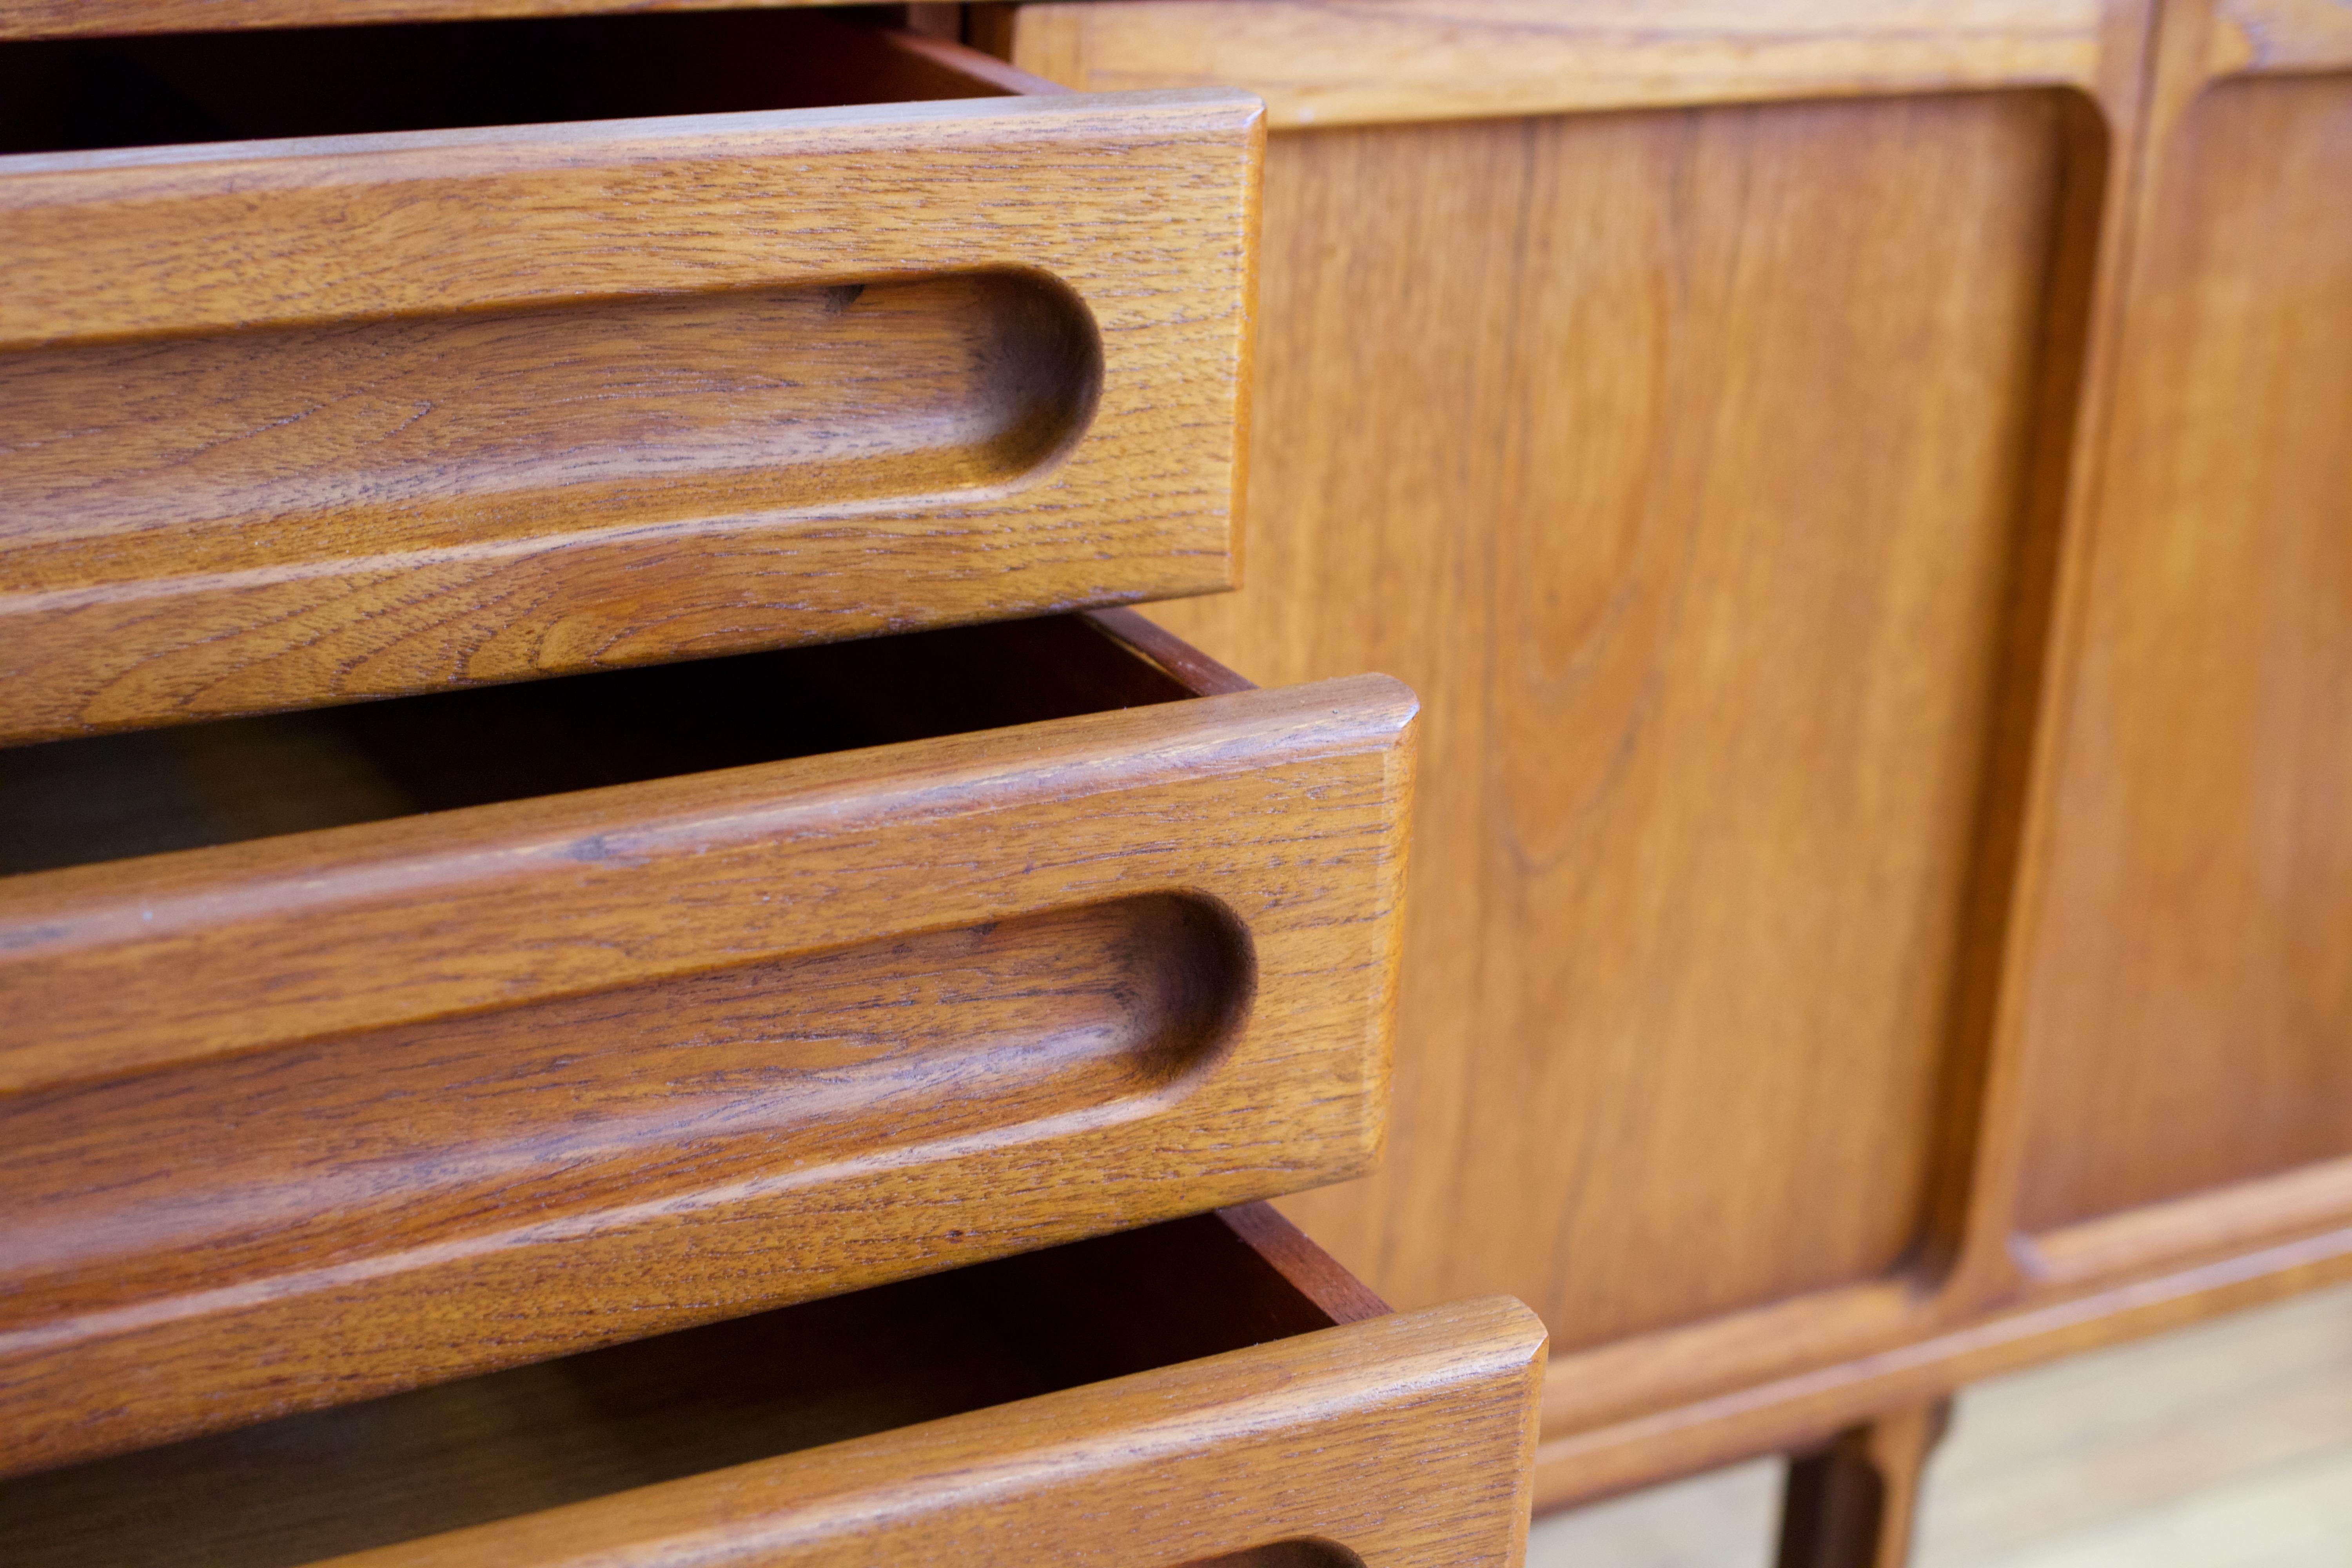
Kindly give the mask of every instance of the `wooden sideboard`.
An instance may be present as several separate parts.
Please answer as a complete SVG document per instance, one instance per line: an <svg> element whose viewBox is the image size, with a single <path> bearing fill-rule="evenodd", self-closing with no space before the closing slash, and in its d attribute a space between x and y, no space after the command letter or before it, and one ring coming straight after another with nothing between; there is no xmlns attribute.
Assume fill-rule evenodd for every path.
<svg viewBox="0 0 2352 1568"><path fill-rule="evenodd" d="M1797 1451L1784 1563L1893 1563L1941 1400L1973 1378L2352 1274L2352 7L2333 0L1110 0L984 11L974 32L1021 67L1083 89L1238 84L1269 104L1248 561L1242 592L1153 611L1202 647L1274 679L1377 668L1411 681L1426 704L1391 1153L1375 1176L1284 1205L1362 1277L1402 1303L1507 1289L1538 1308L1553 1334L1537 1497L1556 1507L1764 1451Z"/></svg>
<svg viewBox="0 0 2352 1568"><path fill-rule="evenodd" d="M221 1271L142 1276L134 1237L85 1279L149 1316L84 1323L64 1275L18 1360L58 1456L130 1448L23 1482L17 1528L64 1562L170 1552L206 1510L267 1511L270 1468L314 1448L352 1455L278 1560L374 1546L402 1563L674 1555L711 1530L735 1562L1507 1563L1547 1329L1534 1503L1556 1508L1759 1453L1792 1453L1782 1568L1895 1567L1948 1396L1975 1378L2352 1276L2352 4L2331 0L1109 0L910 8L890 34L764 6L552 22L612 0L0 0L0 105L81 126L75 147L355 132L355 143L0 159L0 403L8 502L0 733L40 745L42 810L122 820L98 778L137 778L206 837L0 882L62 1032L12 1030L0 1061L149 1050L1 1104L100 1164L142 1152L55 1096L135 1108L144 1075L189 1087L179 1144L267 1167L310 1115L369 1121L317 1038L361 1057L421 1021L428 1067L598 1017L725 1017L696 924L750 919L745 963L855 1007L917 977L966 1017L915 1042L1035 1111L1104 1094L1121 1115L1055 1119L1027 1156L975 1123L903 1174L881 1079L825 1115L850 1158L813 1186L725 1190L694 1215L619 1213L615 1194L669 1175L656 1137L566 1195L625 1272L564 1274L556 1230L478 1246L463 1172L410 1160L427 1234L386 1237L349 1201L334 1321L304 1315L304 1237L221 1253L194 1202L144 1223ZM213 1019L281 1012L282 1121L241 1146L211 1035L139 1024L151 974L176 963ZM529 758L496 793L439 797L478 758L352 782L373 720L483 700ZM303 992L308 892L358 889L428 1005ZM681 672L636 699L659 753L564 775L532 751L556 692ZM806 925L699 908L689 856L794 858L834 889ZM816 704L677 749L736 658L798 659ZM1256 693L1132 619L762 649L1183 595L1152 618L1276 689ZM166 1344L190 1375L170 1398L72 1405L67 1356L125 1378ZM563 415L635 380L654 341L707 374L584 432ZM564 71L521 131L475 108L562 29ZM697 1242L791 1213L816 1278ZM459 863L514 873L456 915L395 880ZM466 1510L419 1436L448 1428L499 1485ZM329 782L316 820L219 781L288 769ZM583 915L528 859L551 844L606 880ZM88 115L132 72L166 124ZM1335 1265L1258 1210L1174 1216L1281 1194ZM536 1279L558 1310L501 1328L504 1279ZM614 1457L697 1426L683 1470ZM626 116L799 112L643 134ZM789 1397L728 1387L742 1356L765 1357ZM288 1323L296 1390L250 1357ZM1392 847L1411 802L1413 869L1400 912ZM179 1500L147 1521L106 1508L129 1492ZM675 952L625 929L647 897Z"/></svg>
<svg viewBox="0 0 2352 1568"><path fill-rule="evenodd" d="M886 17L773 10L352 26L360 8L207 7L197 13L0 3L0 1561L17 1564L606 1563L1507 1568L1523 1552L1547 1332L1527 1306L1495 1296L1395 1313L1261 1200L1368 1172L1384 1138L1417 701L1384 675L1261 689L1118 604L1229 585L1236 555L1264 109L1237 89L1078 95Z"/></svg>

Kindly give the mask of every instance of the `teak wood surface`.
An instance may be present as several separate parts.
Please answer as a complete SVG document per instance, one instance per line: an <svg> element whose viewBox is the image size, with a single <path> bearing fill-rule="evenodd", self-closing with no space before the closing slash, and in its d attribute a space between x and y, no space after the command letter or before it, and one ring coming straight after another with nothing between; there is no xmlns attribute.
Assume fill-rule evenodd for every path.
<svg viewBox="0 0 2352 1568"><path fill-rule="evenodd" d="M882 1561L1024 1567L1039 1563L1171 1568L1233 1559L1238 1568L1297 1562L1338 1568L1352 1560L1329 1552L1259 1552L1267 1544L1337 1541L1358 1561L1412 1568L1506 1567L1517 1560L1533 1391L1540 1381L1542 1324L1517 1302L1490 1298L1457 1308L1423 1310L1072 1392L1045 1406L961 1416L887 1439L868 1439L721 1476L341 1560L345 1568L425 1568L493 1561L528 1566L612 1562L615 1548L653 1563L691 1548L707 1563L862 1565ZM1468 1516L1430 1519L1395 1500L1444 1494Z"/></svg>
<svg viewBox="0 0 2352 1568"><path fill-rule="evenodd" d="M208 100L191 144L0 156L0 743L1203 592L1232 583L1262 110L1238 91L1007 96L1026 79L960 46L771 14L518 24L386 44L347 31L148 42L120 62ZM389 125L454 126L258 142L215 139Z"/></svg>
<svg viewBox="0 0 2352 1568"><path fill-rule="evenodd" d="M1132 5L1067 0L1019 8L1017 64L1078 90L1242 83L1265 97L1274 129L1437 121L1591 110L2049 85L2095 88L2102 67L2102 0L1833 0L1727 5L1710 0L1188 0Z"/></svg>
<svg viewBox="0 0 2352 1568"><path fill-rule="evenodd" d="M2326 1281L2352 1268L2347 813L2347 447L2352 7L2333 0L2066 4L1137 0L985 10L971 36L1075 89L1229 81L1269 100L1248 582L1237 595L1166 606L1167 624L1225 659L1281 681L1371 666L1409 679L1426 702L1391 1158L1370 1180L1284 1204L1356 1271L1406 1305L1502 1289L1537 1306L1555 1335L1537 1495L1555 1506L1893 1419L1977 1376Z"/></svg>
<svg viewBox="0 0 2352 1568"><path fill-rule="evenodd" d="M2050 819L2045 898L2023 1010L2027 1083L2017 1206L2029 1267L2065 1279L2093 1279L2287 1230L2352 1222L2352 5L2172 4L2166 15L2104 488L2089 531Z"/></svg>
<svg viewBox="0 0 2352 1568"><path fill-rule="evenodd" d="M1110 0L971 9L967 36L1077 89L1244 89L1265 95L1268 147L1251 585L1165 618L1254 673L1294 682L1380 667L1412 679L1432 703L1402 980L1395 1156L1379 1178L1286 1205L1407 1308L1500 1288L1534 1302L1565 1349L1549 1381L1537 1496L1557 1505L1771 1449L1810 1452L1790 1563L1892 1565L1938 1401L1966 1381L2343 1277L2352 1269L2352 1123L2346 1121L2346 560L2352 6L2344 0ZM1025 460L1070 408L1066 357L1004 380L989 333L1071 321L1054 290L945 268L862 294L771 291L731 318L678 318L632 300L608 336L719 349L747 327L801 334L814 375L862 352L830 308L889 312L926 357L873 423L899 473ZM1129 992L1147 948L1215 977L1233 953L1176 889L1009 917L961 949L955 930L827 951L796 978L846 987L1053 953L1072 997ZM1024 410L955 443L888 442L924 396L1010 386ZM223 27L451 14L433 0L251 0L202 8ZM0 29L107 32L188 26L188 5L0 5ZM1168 1070L1138 1033L1080 1007L1096 1042L1070 1059L1090 1085ZM394 323L359 343L396 364L474 348ZM866 470L816 463L793 481L845 494ZM1146 990L1143 1017L1196 1017L1182 988ZM1069 1080L1013 1072L991 1081L1048 1096ZM519 0L509 15L613 7Z"/></svg>
<svg viewBox="0 0 2352 1568"><path fill-rule="evenodd" d="M0 1495L0 1527L24 1568L156 1568L194 1557L267 1567L311 1562L551 1563L623 1561L729 1563L1215 1563L1230 1568L1445 1568L1519 1561L1543 1348L1541 1324L1517 1303L1488 1300L1398 1318L1268 1207L1254 1205L21 1480Z"/></svg>
<svg viewBox="0 0 2352 1568"><path fill-rule="evenodd" d="M1256 691L1129 615L947 632L253 721L206 752L152 753L115 736L6 754L50 772L7 805L18 816L90 792L201 787L339 743L346 825L0 879L0 1472L21 1470L707 1321L1359 1173L1376 1158L1383 1121L1414 701L1384 677ZM98 854L164 845L184 810ZM705 770L581 789L646 763Z"/></svg>

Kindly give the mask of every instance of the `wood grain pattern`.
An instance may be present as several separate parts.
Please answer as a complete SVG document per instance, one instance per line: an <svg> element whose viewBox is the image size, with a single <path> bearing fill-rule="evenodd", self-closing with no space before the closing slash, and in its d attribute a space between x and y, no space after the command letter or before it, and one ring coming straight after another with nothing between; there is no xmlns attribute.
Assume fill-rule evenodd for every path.
<svg viewBox="0 0 2352 1568"><path fill-rule="evenodd" d="M1335 1539L1363 1561L1415 1565L1508 1564L1517 1559L1526 1530L1519 1510L1530 1397L1540 1375L1541 1325L1517 1302L1489 1300L1366 1322L1061 1394L1052 1405L985 1412L778 1460L772 1464L341 1560L351 1568L499 1562L532 1565L609 1561L615 1549L652 1561L692 1544L715 1563L848 1565L884 1560L970 1564L1179 1565L1286 1540ZM1410 1476L1421 1508L1394 1503L1399 1477Z"/></svg>
<svg viewBox="0 0 2352 1568"><path fill-rule="evenodd" d="M9 1228L42 1241L11 1254L3 1459L16 1469L613 1341L1353 1173L1374 1159L1381 1134L1413 701L1382 678L1172 701L963 734L925 703L969 680L1034 704L1022 647L1070 658L1072 695L1181 686L1110 636L1049 622L761 656L716 706L789 753L827 737L758 691L802 667L927 739L745 765L567 793L474 805L484 779L561 788L646 754L681 758L646 711L708 727L691 697L733 661L415 700L383 735L412 752L438 705L573 703L598 743L577 763L523 727L520 775L478 739L394 781L436 812L0 879L0 1115L20 1163ZM341 723L395 706L247 723ZM386 1085L414 1091L412 1110L377 1100ZM968 723L1020 717L978 701ZM236 1106L235 1136L207 1124Z"/></svg>
<svg viewBox="0 0 2352 1568"><path fill-rule="evenodd" d="M2105 8L2098 0L1067 0L1019 6L1011 13L1007 54L1024 68L1087 91L1184 85L1240 84L1265 96L1274 128L1339 126L1747 101L2099 82Z"/></svg>
<svg viewBox="0 0 2352 1568"><path fill-rule="evenodd" d="M528 1218L533 1226L595 1226L599 1213L677 1202L877 1151L984 1141L1160 1096L1205 1071L1246 1014L1252 981L1245 939L1212 907L1164 894L914 935L396 1026L338 1034L303 1046L11 1097L0 1113L6 1322L20 1331L186 1292L192 1271L223 1281L424 1248Z"/></svg>
<svg viewBox="0 0 2352 1568"><path fill-rule="evenodd" d="M527 311L389 320L172 340L135 340L0 356L7 448L0 476L14 499L0 538L10 584L20 595L68 592L167 559L166 576L249 575L257 558L289 568L429 552L462 542L513 547L568 532L731 515L833 510L1032 485L1086 430L1101 380L1101 345L1077 297L1032 277L961 273L910 284L723 291Z"/></svg>
<svg viewBox="0 0 2352 1568"><path fill-rule="evenodd" d="M1471 1303L1412 1319L1337 1317L1289 1285L1276 1253L1328 1278L1337 1268L1269 1214L1244 1208L1186 1220L21 1480L0 1498L0 1522L25 1568L138 1568L199 1556L265 1568L368 1547L394 1560L564 1561L590 1539L666 1562L691 1537L719 1562L895 1561L1226 1563L1255 1567L1515 1563L1526 1524L1523 1479L1542 1338L1531 1314L1505 1301ZM145 1500L135 1511L92 1505L129 1493ZM1401 1462L1417 1477L1402 1493L1393 1482Z"/></svg>
<svg viewBox="0 0 2352 1568"><path fill-rule="evenodd" d="M2017 1223L2043 1231L2352 1153L2352 462L2343 438L2352 383L2352 78L2315 76L2229 80L2189 96L2152 145L2147 227L2139 247L2104 495L2096 521L2053 817L2053 842L2026 1021L2034 1086ZM2288 1200L2275 1217L2290 1228L2315 1216Z"/></svg>
<svg viewBox="0 0 2352 1568"><path fill-rule="evenodd" d="M1241 93L990 100L0 158L7 288L0 303L11 519L0 540L1 742L1210 590L1230 581L1260 111Z"/></svg>
<svg viewBox="0 0 2352 1568"><path fill-rule="evenodd" d="M1955 964L2033 387L2060 151L2052 105L2021 95L1297 133L1270 149L1254 507L1268 520L1242 595L1164 607L1161 617L1223 658L1276 679L1364 667L1403 672L1430 700L1402 1013L1401 1115L1388 1165L1364 1187L1302 1198L1291 1212L1386 1296L1412 1305L1504 1288L1544 1311L1563 1352L1886 1273L1921 1240ZM1368 333L1362 300L1394 301Z"/></svg>

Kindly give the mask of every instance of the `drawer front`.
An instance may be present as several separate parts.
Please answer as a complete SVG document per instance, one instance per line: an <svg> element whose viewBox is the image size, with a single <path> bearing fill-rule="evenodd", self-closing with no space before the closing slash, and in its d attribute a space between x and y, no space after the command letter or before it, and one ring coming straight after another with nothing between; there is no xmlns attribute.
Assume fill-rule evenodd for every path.
<svg viewBox="0 0 2352 1568"><path fill-rule="evenodd" d="M1369 676L1287 690L1250 690L5 879L0 896L0 1468L17 1469L557 1353L1359 1173L1380 1141L1413 702L1396 682ZM1057 656L1146 669L1144 655L1111 631L1130 616L940 635L1010 652L1050 636ZM906 654L895 639L761 659L824 658L859 668ZM724 662L649 672L675 684L718 679Z"/></svg>
<svg viewBox="0 0 2352 1568"><path fill-rule="evenodd" d="M661 1563L1223 1565L1226 1568L1465 1568L1519 1561L1544 1331L1526 1308L1499 1297L1395 1317L1270 1209L1255 1204L842 1298L35 1477L0 1495L0 1527L28 1568L139 1568L194 1559L271 1565L333 1560L378 1565Z"/></svg>
<svg viewBox="0 0 2352 1568"><path fill-rule="evenodd" d="M1524 1532L1534 1375L1541 1372L1542 1329L1528 1310L1502 1297L1339 1329L932 1426L339 1560L347 1568L452 1568L491 1562L531 1568L628 1561L841 1568L881 1563L1121 1568L1454 1568L1518 1562L1513 1536Z"/></svg>
<svg viewBox="0 0 2352 1568"><path fill-rule="evenodd" d="M1261 116L1255 99L1223 91L995 97L0 157L0 743L1227 588L1230 584ZM665 65L714 79L708 96L635 82L551 100L565 107L788 101L822 91L1005 93L1019 73L922 39L886 44L820 17L782 14L495 26L593 29L583 60L625 76L635 27L693 27ZM788 83L812 48L863 65L848 83ZM198 50L168 62L197 87L232 68ZM341 123L315 102L267 123ZM494 112L494 86L441 113Z"/></svg>

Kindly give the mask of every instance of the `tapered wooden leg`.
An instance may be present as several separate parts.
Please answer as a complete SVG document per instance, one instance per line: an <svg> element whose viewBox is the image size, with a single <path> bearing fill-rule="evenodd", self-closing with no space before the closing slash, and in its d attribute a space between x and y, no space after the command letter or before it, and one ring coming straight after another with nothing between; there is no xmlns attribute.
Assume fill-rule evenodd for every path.
<svg viewBox="0 0 2352 1568"><path fill-rule="evenodd" d="M1901 1568L1908 1557L1920 1481L1926 1461L1949 1424L1950 1401L1943 1399L1888 1414L1869 1424L1841 1433L1826 1449L1792 1458L1785 1491L1777 1568Z"/></svg>

